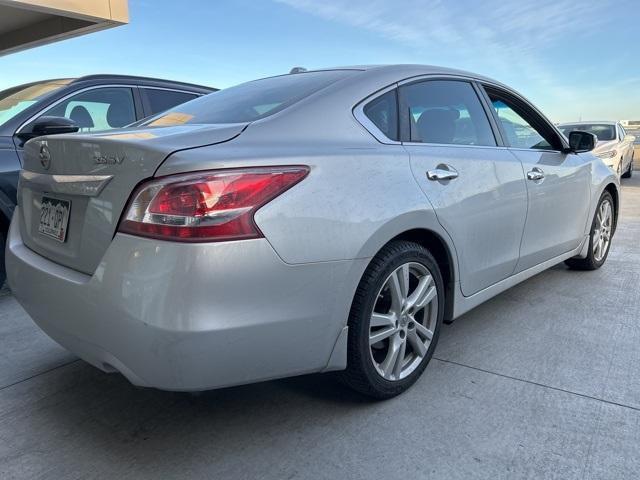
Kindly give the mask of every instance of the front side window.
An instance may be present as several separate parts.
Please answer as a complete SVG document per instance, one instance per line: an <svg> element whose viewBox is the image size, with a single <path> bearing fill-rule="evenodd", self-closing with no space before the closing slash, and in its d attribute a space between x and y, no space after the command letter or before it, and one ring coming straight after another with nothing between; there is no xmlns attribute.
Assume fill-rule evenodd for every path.
<svg viewBox="0 0 640 480"><path fill-rule="evenodd" d="M470 83L461 81L445 81L436 80L414 83L400 87L400 105L403 121L409 125L402 127L411 142L460 145L489 146L495 146L496 142L486 113L474 89Z"/></svg>
<svg viewBox="0 0 640 480"><path fill-rule="evenodd" d="M398 118L396 89L395 89L376 98L370 102L364 107L363 112L380 131L388 138L395 141L398 141Z"/></svg>
<svg viewBox="0 0 640 480"><path fill-rule="evenodd" d="M556 150L561 148L553 134L536 124L536 114L528 109L509 100L491 91L487 91L492 104L507 140L509 145L514 148L531 149ZM539 120L538 125L543 121Z"/></svg>
<svg viewBox="0 0 640 480"><path fill-rule="evenodd" d="M81 132L90 132L124 127L136 121L133 93L130 88L118 87L106 87L89 90L70 97L59 104L44 112L43 115L69 118L77 123Z"/></svg>

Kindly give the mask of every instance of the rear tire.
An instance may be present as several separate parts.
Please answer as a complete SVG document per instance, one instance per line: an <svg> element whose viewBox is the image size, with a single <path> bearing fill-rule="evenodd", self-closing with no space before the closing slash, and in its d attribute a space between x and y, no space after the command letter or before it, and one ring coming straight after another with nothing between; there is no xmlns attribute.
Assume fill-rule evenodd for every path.
<svg viewBox="0 0 640 480"><path fill-rule="evenodd" d="M416 243L405 241L394 241L385 246L373 259L367 268L356 291L348 320L349 332L348 338L347 369L339 374L341 381L358 392L377 399L391 398L405 391L420 377L430 360L437 343L444 313L444 292L443 281L436 261L427 249Z"/></svg>
<svg viewBox="0 0 640 480"><path fill-rule="evenodd" d="M572 258L565 261L566 265L575 270L595 270L601 267L605 262L608 256L615 225L615 208L612 196L608 191L604 191L598 203L592 223L589 241L588 254L586 258ZM607 204L610 212L608 216L603 212Z"/></svg>

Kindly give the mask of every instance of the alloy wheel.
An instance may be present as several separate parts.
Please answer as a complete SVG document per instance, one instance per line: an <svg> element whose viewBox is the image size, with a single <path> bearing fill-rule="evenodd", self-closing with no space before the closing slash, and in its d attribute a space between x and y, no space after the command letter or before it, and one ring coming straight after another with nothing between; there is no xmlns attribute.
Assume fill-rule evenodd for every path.
<svg viewBox="0 0 640 480"><path fill-rule="evenodd" d="M613 220L612 207L609 200L605 199L600 205L596 217L596 225L593 235L592 246L594 259L598 262L602 261L606 254L610 244Z"/></svg>
<svg viewBox="0 0 640 480"><path fill-rule="evenodd" d="M388 381L395 381L404 379L416 369L426 356L436 328L438 311L438 296L435 282L428 269L422 264L415 262L409 262L398 267L388 276L378 294L370 317L369 340L371 358L378 374Z"/></svg>

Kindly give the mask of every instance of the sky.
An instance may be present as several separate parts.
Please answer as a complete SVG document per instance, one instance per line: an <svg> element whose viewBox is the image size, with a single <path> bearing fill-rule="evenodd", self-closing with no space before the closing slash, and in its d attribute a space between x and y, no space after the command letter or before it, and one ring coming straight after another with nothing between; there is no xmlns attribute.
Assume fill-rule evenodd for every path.
<svg viewBox="0 0 640 480"><path fill-rule="evenodd" d="M190 82L222 88L261 77L288 72L294 66L317 68L345 65L411 63L438 65L466 70L492 77L518 90L555 121L640 119L640 1L504 0L129 0L130 23L124 26L0 57L0 89L31 81L99 73L115 73L150 76Z"/></svg>

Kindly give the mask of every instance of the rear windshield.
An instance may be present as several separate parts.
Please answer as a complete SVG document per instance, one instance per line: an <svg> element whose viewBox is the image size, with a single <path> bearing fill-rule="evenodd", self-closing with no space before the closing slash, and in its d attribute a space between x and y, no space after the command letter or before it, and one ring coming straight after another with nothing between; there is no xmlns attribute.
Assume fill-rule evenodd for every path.
<svg viewBox="0 0 640 480"><path fill-rule="evenodd" d="M587 132L596 135L599 141L606 141L615 140L616 136L616 132L615 125L603 124L577 124L575 125L563 125L559 126L560 129L565 136L568 137L570 132L578 130Z"/></svg>
<svg viewBox="0 0 640 480"><path fill-rule="evenodd" d="M184 124L218 124L251 122L274 114L310 95L355 72L351 70L332 70L284 75L253 81L219 91L191 101L173 108L159 116L150 119L142 124L148 126L166 126Z"/></svg>

